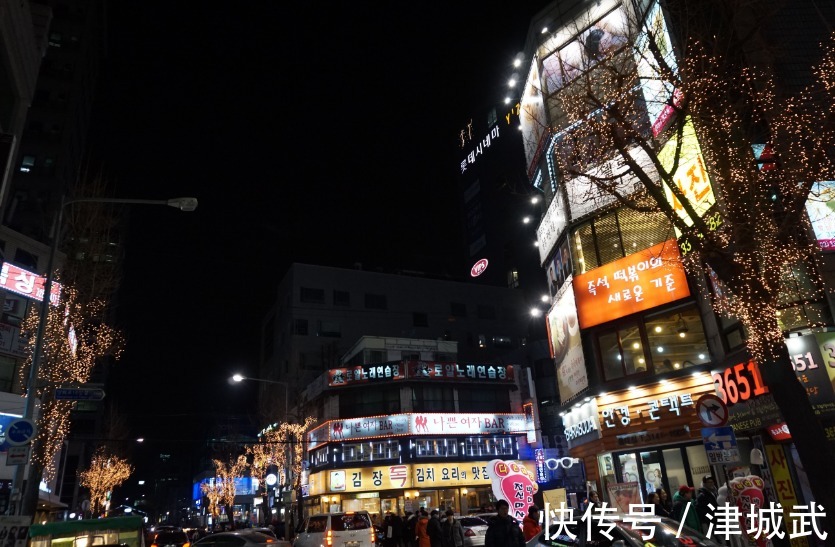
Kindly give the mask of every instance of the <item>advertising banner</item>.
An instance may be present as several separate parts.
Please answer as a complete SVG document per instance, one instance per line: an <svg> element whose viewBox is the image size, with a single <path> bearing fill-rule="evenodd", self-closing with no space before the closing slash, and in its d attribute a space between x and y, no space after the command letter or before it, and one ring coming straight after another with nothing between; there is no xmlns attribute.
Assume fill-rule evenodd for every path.
<svg viewBox="0 0 835 547"><path fill-rule="evenodd" d="M678 156L678 166L676 171L672 174L673 180L678 189L693 208L697 216L701 218L716 201L692 121L688 119L683 129L682 141ZM658 154L658 158L665 170L671 170L676 161L677 139L673 138L662 147ZM670 188L665 184L666 197L679 217L683 219L688 226L692 226L694 221L685 210L681 203L673 194Z"/></svg>
<svg viewBox="0 0 835 547"><path fill-rule="evenodd" d="M498 499L505 499L509 504L509 515L518 521L522 521L527 515L529 507L534 504L533 496L537 493L539 488L536 482L534 473L521 462L496 459L489 462L487 466L487 473L490 478L493 494Z"/></svg>
<svg viewBox="0 0 835 547"><path fill-rule="evenodd" d="M537 228L537 237L540 265L544 265L553 248L561 235L567 226L568 219L565 202L562 192L557 191L550 203L546 212Z"/></svg>
<svg viewBox="0 0 835 547"><path fill-rule="evenodd" d="M328 421L308 432L306 436L308 444L307 449L311 450L326 442L351 440L408 435L437 435L524 434L527 430L525 414L473 414L451 413L423 413L421 414L401 414Z"/></svg>
<svg viewBox="0 0 835 547"><path fill-rule="evenodd" d="M823 181L814 183L806 203L806 210L808 215L819 246L823 250L835 250L835 181Z"/></svg>
<svg viewBox="0 0 835 547"><path fill-rule="evenodd" d="M638 482L627 482L625 483L607 483L607 489L609 500L609 504L614 507L620 512L626 514L630 514L630 505L642 503L641 490Z"/></svg>
<svg viewBox="0 0 835 547"><path fill-rule="evenodd" d="M573 281L580 327L587 328L691 296L676 240L671 239L575 277Z"/></svg>
<svg viewBox="0 0 835 547"><path fill-rule="evenodd" d="M674 107L669 103L674 91L671 83L662 80L659 60L655 56L650 49L650 39L652 39L663 62L668 68L675 72L678 68L670 37L661 8L658 2L653 2L644 24L635 48L638 75L641 79L641 87L645 102L645 106L651 124L653 136L657 136L662 131L673 116L675 111Z"/></svg>
<svg viewBox="0 0 835 547"><path fill-rule="evenodd" d="M514 382L513 365L478 364L474 363L463 364L446 362L420 361L408 361L404 363L409 379L442 380L459 380L466 379L483 381Z"/></svg>
<svg viewBox="0 0 835 547"><path fill-rule="evenodd" d="M576 306L574 298L574 291L572 283L566 282L557 293L553 307L548 312L546 324L550 349L556 365L558 387L561 401L566 402L589 386L586 370Z"/></svg>

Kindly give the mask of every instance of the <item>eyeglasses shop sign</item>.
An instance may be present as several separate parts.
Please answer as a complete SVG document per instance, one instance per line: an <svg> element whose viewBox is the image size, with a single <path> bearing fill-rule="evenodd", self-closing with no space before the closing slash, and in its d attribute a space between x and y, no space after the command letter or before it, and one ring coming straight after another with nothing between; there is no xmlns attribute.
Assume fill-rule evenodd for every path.
<svg viewBox="0 0 835 547"><path fill-rule="evenodd" d="M572 409L562 417L566 439L570 448L584 444L601 438L600 426L599 421L596 400L592 400Z"/></svg>

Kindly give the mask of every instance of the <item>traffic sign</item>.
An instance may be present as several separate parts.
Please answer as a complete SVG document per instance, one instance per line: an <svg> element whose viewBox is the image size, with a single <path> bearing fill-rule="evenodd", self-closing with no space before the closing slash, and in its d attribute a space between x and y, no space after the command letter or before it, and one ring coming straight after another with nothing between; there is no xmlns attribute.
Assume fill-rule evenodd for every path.
<svg viewBox="0 0 835 547"><path fill-rule="evenodd" d="M55 388L55 400L73 400L77 401L81 400L92 401L99 401L104 399L105 393L102 389L96 388Z"/></svg>
<svg viewBox="0 0 835 547"><path fill-rule="evenodd" d="M719 427L727 424L728 418L728 408L721 398L711 393L706 393L699 398L696 403L696 411L700 420L705 426L712 427Z"/></svg>
<svg viewBox="0 0 835 547"><path fill-rule="evenodd" d="M5 442L11 446L19 446L27 444L36 434L36 428L35 424L32 420L21 418L10 422L5 433Z"/></svg>
<svg viewBox="0 0 835 547"><path fill-rule="evenodd" d="M28 463L29 457L29 446L10 446L7 452L6 465L24 465Z"/></svg>
<svg viewBox="0 0 835 547"><path fill-rule="evenodd" d="M717 464L734 463L740 461L740 455L735 435L732 427L727 426L723 427L710 427L702 428L703 441L708 458L709 464Z"/></svg>

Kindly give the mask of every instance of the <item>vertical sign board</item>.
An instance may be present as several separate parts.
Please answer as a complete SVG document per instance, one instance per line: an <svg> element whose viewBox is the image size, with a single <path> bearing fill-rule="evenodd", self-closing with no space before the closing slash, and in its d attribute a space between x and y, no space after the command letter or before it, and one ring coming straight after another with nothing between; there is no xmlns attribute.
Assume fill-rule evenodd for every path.
<svg viewBox="0 0 835 547"><path fill-rule="evenodd" d="M741 461L736 439L732 426L722 426L724 427L702 428L702 432L703 440L709 463L712 465L732 463Z"/></svg>
<svg viewBox="0 0 835 547"><path fill-rule="evenodd" d="M783 508L784 512L785 526L788 530L793 530L795 525L794 522L797 519L790 516L793 506L800 504L791 476L789 468L790 464L781 445L766 445L765 448L768 466L771 472L774 483L774 489L777 495L778 500ZM791 540L792 547L808 547L808 543L805 538L799 537Z"/></svg>
<svg viewBox="0 0 835 547"><path fill-rule="evenodd" d="M569 400L588 386L588 379L586 371L580 329L572 284L569 277L556 296L554 306L548 311L546 324L550 349L556 364L558 388L561 401L565 402Z"/></svg>
<svg viewBox="0 0 835 547"><path fill-rule="evenodd" d="M0 538L3 538L3 543L4 547L26 547L29 531L29 526L32 520L32 516L0 516Z"/></svg>

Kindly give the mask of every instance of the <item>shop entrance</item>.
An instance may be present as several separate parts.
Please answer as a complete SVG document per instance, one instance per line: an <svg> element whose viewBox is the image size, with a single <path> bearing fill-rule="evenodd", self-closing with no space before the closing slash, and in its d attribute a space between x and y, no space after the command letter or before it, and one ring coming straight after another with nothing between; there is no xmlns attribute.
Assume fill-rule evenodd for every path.
<svg viewBox="0 0 835 547"><path fill-rule="evenodd" d="M710 474L710 469L702 443L693 445L642 449L631 451L613 453L613 459L616 482L637 482L640 486L643 499L646 500L647 495L662 488L671 496L683 485L697 486L703 475Z"/></svg>

